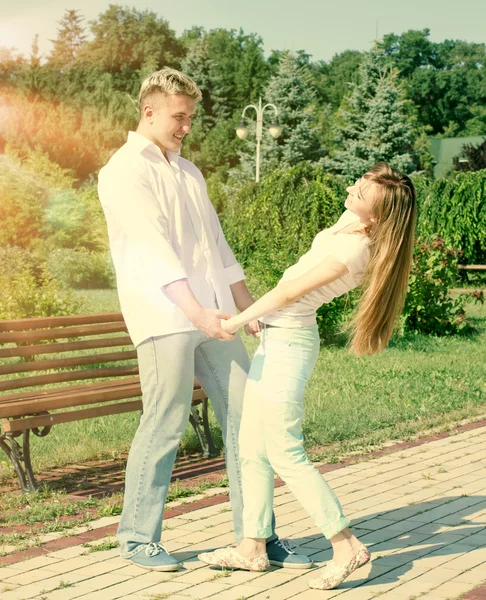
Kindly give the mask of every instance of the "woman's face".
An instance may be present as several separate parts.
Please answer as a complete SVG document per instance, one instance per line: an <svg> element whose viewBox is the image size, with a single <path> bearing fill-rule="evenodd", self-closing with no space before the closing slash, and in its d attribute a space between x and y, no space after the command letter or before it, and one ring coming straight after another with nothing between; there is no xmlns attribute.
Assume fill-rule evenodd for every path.
<svg viewBox="0 0 486 600"><path fill-rule="evenodd" d="M345 202L345 207L358 216L364 224L370 224L376 221L376 220L372 213L372 209L376 196L379 192L380 188L379 185L362 177L352 185L346 188L348 195Z"/></svg>

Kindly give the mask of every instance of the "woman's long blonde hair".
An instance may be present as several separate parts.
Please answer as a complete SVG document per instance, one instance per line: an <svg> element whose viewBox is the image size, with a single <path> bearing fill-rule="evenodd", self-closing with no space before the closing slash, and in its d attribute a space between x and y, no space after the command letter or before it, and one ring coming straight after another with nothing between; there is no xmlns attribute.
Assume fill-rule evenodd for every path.
<svg viewBox="0 0 486 600"><path fill-rule="evenodd" d="M391 168L388 164L382 162L376 164L364 175L364 179L380 186L373 203L371 212L377 221L368 230L370 259L364 278L363 291L357 313L350 326L352 331L351 350L357 355L371 355L384 349L392 334L398 316L403 308L407 290L414 243L414 231L417 217L416 196L412 182L408 177Z"/></svg>

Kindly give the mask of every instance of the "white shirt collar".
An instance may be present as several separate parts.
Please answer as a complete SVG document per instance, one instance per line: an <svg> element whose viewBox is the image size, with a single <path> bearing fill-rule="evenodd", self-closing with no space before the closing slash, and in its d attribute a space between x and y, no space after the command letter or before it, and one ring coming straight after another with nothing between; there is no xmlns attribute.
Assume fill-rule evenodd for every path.
<svg viewBox="0 0 486 600"><path fill-rule="evenodd" d="M149 149L150 152L154 152L157 156L161 156L165 159L164 155L158 146L147 138L137 132L133 131L129 131L128 136L127 143L134 148L137 152L141 153L145 150ZM169 159L169 163L172 165L178 166L179 152L175 152L166 150L167 155Z"/></svg>

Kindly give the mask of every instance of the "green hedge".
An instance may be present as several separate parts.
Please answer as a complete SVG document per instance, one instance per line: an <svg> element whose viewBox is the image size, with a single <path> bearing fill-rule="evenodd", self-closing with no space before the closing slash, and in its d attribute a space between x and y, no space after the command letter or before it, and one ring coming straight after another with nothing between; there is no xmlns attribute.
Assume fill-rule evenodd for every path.
<svg viewBox="0 0 486 600"><path fill-rule="evenodd" d="M0 319L18 319L35 317L71 315L79 313L82 307L72 294L62 289L59 283L51 276L46 267L45 262L39 253L15 247L0 247Z"/></svg>
<svg viewBox="0 0 486 600"><path fill-rule="evenodd" d="M295 263L301 255L308 251L315 236L319 231L332 225L343 212L346 195L344 179L339 176L326 174L322 169L307 163L301 163L289 169L275 172L258 184L250 184L229 199L223 219L223 227L227 238L238 259L244 266L252 293L258 297L276 285L286 268ZM328 305L324 305L318 312L318 321L321 338L328 342L339 329L343 319L353 304L351 297L343 297Z"/></svg>
<svg viewBox="0 0 486 600"><path fill-rule="evenodd" d="M319 231L335 223L344 210L344 201L347 195L345 180L339 176L326 174L320 169L304 162L289 169L275 172L258 184L250 184L228 199L223 220L223 227L229 243L245 270L252 293L258 297L276 285L286 268L295 263L310 247L313 239ZM402 319L402 330L443 335L469 330L469 325L464 315L465 296L453 302L448 293L457 273L457 264L460 254L451 246L467 242L468 258L473 256L472 249L480 249L482 242L477 238L481 231L480 219L484 219L484 207L480 210L486 172L461 175L454 181L443 180L432 183L423 177L416 178L415 183L419 199L420 229L429 231L427 238L423 236L417 244L406 307ZM355 307L359 292L357 290L320 308L317 316L321 339L326 342L333 338ZM443 239L438 239L434 228L428 220L428 215L448 214L447 206L456 206L454 219L448 219L440 229L441 233L449 227L449 237L442 233ZM475 194L477 200L459 210L457 198ZM440 211L432 211L433 202L442 204ZM468 230L464 224L472 220L473 224ZM441 224L437 215L437 225Z"/></svg>
<svg viewBox="0 0 486 600"><path fill-rule="evenodd" d="M486 169L476 172L458 173L454 176L430 181L418 177L414 182L416 186L419 200L419 213L418 232L422 237L430 239L437 237L441 238L447 244L462 252L461 262L468 264L486 264Z"/></svg>
<svg viewBox="0 0 486 600"><path fill-rule="evenodd" d="M87 289L101 289L114 288L116 284L115 273L109 252L100 252L90 251L85 248L60 248L55 250L48 256L46 264L48 270L52 277L68 288Z"/></svg>

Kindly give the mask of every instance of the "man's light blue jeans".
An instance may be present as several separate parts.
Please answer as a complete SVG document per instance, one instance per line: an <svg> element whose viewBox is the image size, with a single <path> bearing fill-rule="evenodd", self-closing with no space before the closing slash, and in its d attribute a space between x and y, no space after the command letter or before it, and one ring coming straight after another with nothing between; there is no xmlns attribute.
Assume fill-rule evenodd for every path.
<svg viewBox="0 0 486 600"><path fill-rule="evenodd" d="M240 541L243 536L242 515L242 479L238 453L238 439L241 417L243 396L249 365L249 359L242 340L238 337L228 343L208 338L200 331L189 331L149 339L141 343L137 349L143 397L143 414L130 450L127 467L124 505L118 531L121 555L127 559L138 545L160 541L164 507L177 450L189 419L192 397L194 374L210 399L217 419L222 429L236 541Z"/></svg>
<svg viewBox="0 0 486 600"><path fill-rule="evenodd" d="M344 515L338 499L323 477L307 458L303 445L302 423L304 411L304 389L319 356L319 333L316 325L303 328L266 327L262 333L260 345L253 359L247 381L239 440L243 483L244 513L244 537L266 538L271 534L272 512L274 493L274 471L282 478L298 501L307 511L316 525L328 539L349 526L349 521Z"/></svg>

